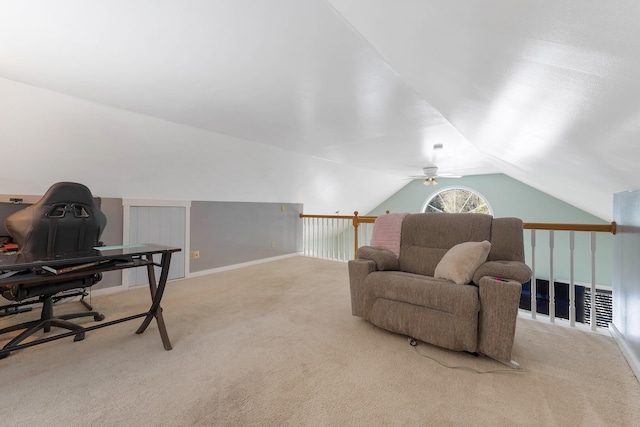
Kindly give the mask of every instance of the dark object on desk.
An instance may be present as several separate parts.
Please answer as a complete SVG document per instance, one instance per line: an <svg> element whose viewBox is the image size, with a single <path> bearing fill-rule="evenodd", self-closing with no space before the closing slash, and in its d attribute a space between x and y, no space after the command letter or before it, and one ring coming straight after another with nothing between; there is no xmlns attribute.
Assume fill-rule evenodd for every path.
<svg viewBox="0 0 640 427"><path fill-rule="evenodd" d="M100 245L100 237L106 225L106 218L95 202L89 189L81 184L69 182L61 182L53 185L38 202L10 215L5 221L5 227L19 248L18 257L26 261L36 261L40 259L52 259L60 254L93 251L93 248ZM26 338L40 330L48 333L52 326L77 331L74 340L78 341L84 339L84 328L67 320L91 315L96 321L103 320L104 316L94 311L87 311L57 316L53 315L53 302L57 294L76 289L82 295L84 290L101 280L101 275L93 273L82 276L77 276L65 281L55 280L49 282L27 283L16 283L7 288L2 289L2 295L7 299L18 302L29 300L38 301L43 304L41 319L16 325L0 330L0 334L24 329L24 331L8 343L5 348L17 345Z"/></svg>
<svg viewBox="0 0 640 427"><path fill-rule="evenodd" d="M5 220L14 213L24 209L29 206L31 206L31 204L20 203L14 202L9 203L5 202L0 202L0 249L4 249L6 251L14 250L17 248L11 247L6 247L9 245L14 245L13 241L10 235L5 226Z"/></svg>

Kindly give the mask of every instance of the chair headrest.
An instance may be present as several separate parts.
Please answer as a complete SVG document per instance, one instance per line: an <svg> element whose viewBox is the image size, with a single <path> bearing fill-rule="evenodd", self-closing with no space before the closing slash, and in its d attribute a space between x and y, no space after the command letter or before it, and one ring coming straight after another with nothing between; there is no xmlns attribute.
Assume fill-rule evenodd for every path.
<svg viewBox="0 0 640 427"><path fill-rule="evenodd" d="M18 245L20 253L39 254L50 256L56 254L83 251L89 250L98 245L102 233L106 225L106 217L94 200L90 190L82 184L70 182L60 182L51 186L42 198L32 205L9 216L5 222L5 226Z"/></svg>

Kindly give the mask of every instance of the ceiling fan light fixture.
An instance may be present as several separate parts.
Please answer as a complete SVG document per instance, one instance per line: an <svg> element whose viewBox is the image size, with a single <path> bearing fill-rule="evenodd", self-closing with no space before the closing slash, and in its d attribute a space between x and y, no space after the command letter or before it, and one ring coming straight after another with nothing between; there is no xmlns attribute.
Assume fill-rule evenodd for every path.
<svg viewBox="0 0 640 427"><path fill-rule="evenodd" d="M427 177L423 182L424 185L426 186L433 185L437 185L438 182L437 181L434 177Z"/></svg>
<svg viewBox="0 0 640 427"><path fill-rule="evenodd" d="M430 181L429 178L426 178L423 182L423 183L425 186L429 186L430 185Z"/></svg>

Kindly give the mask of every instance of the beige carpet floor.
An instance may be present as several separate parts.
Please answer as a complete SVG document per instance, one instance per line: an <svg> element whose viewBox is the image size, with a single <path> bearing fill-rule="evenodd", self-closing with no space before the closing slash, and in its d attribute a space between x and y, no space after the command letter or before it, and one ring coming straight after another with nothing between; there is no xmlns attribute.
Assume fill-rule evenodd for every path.
<svg viewBox="0 0 640 427"><path fill-rule="evenodd" d="M0 362L0 426L420 426L512 426L516 425L573 426L640 426L640 385L611 338L519 319L513 356L524 370L515 372L492 360L436 348L422 343L412 348L405 337L385 332L351 315L347 266L343 263L295 257L168 284L163 305L167 327L174 349L165 352L154 322L143 335L134 335L139 319L87 333L85 340L77 343L68 338L15 352ZM109 318L142 311L150 299L146 287L125 292L93 298L93 305ZM0 320L0 326L28 318L29 313ZM62 310L76 310L80 304L71 301L56 308Z"/></svg>

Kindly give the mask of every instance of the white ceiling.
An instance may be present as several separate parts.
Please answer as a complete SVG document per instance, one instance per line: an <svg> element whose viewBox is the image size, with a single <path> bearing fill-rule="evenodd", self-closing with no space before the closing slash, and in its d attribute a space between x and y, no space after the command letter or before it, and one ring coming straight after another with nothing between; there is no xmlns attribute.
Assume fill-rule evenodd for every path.
<svg viewBox="0 0 640 427"><path fill-rule="evenodd" d="M51 182L66 179L81 180L102 196L211 200L303 202L307 213L368 211L405 184L405 178L434 163L447 172L466 175L501 172L609 221L612 216L612 193L638 187L640 175L640 82L640 2L588 0L383 1L379 0L55 0L0 0L0 118L0 140L5 160L0 171L0 193L42 194ZM444 144L444 150L434 152L433 144ZM23 163L34 165L26 177Z"/></svg>

